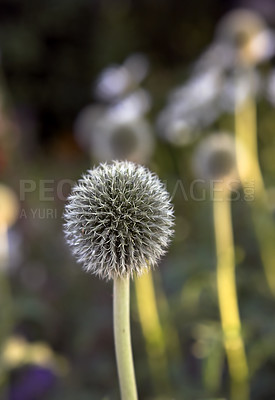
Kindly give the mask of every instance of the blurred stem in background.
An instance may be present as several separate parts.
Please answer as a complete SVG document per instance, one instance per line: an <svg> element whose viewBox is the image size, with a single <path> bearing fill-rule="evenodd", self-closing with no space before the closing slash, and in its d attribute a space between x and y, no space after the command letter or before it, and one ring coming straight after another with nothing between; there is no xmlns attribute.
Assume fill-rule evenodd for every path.
<svg viewBox="0 0 275 400"><path fill-rule="evenodd" d="M242 91L242 80L249 79L248 84L252 85L251 78L251 71L242 71L236 82L235 128L236 136L236 152L237 164L244 191L250 190L251 203L253 221L255 228L255 232L259 243L262 262L264 267L267 281L271 291L275 296L275 228L267 208L267 198L263 179L260 168L258 156L256 104L252 93L243 101L241 101ZM247 153L248 166L246 160L243 159L242 145Z"/></svg>
<svg viewBox="0 0 275 400"><path fill-rule="evenodd" d="M207 390L214 394L216 394L219 390L221 385L224 360L224 352L223 345L221 341L216 341L216 342L206 360L203 367L203 383Z"/></svg>
<svg viewBox="0 0 275 400"><path fill-rule="evenodd" d="M149 271L140 277L136 278L135 283L138 312L146 345L146 349L148 356L150 370L151 370L154 387L156 392L160 394L168 394L171 390L169 379L169 369L168 369L164 335L160 322L158 313L153 280L151 271Z"/></svg>
<svg viewBox="0 0 275 400"><path fill-rule="evenodd" d="M235 274L235 262L230 200L230 191L223 187L219 191L217 185L214 191L213 210L217 263L217 285L218 297L225 349L228 361L229 370L231 381L231 400L249 400L248 368L241 331L241 323L239 314Z"/></svg>
<svg viewBox="0 0 275 400"><path fill-rule="evenodd" d="M165 340L165 345L167 350L167 354L170 359L174 361L177 366L182 363L182 358L180 341L177 330L176 330L173 318L168 301L167 297L163 288L161 278L159 271L154 271L154 278L153 283L154 283L157 302L160 312L159 311L160 316L161 324L163 328Z"/></svg>

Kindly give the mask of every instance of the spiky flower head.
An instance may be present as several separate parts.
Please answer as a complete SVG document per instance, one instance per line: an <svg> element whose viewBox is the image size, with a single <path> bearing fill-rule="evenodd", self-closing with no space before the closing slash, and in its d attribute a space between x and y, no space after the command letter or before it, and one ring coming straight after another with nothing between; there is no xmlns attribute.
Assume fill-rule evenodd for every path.
<svg viewBox="0 0 275 400"><path fill-rule="evenodd" d="M164 186L156 175L144 167L127 161L121 162L115 161L110 164L103 163L93 170L88 170L73 188L64 212L65 223L64 228L66 238L78 262L83 264L84 269L106 280L140 274L150 266L154 266L164 253L170 241L173 231L173 210L169 196Z"/></svg>

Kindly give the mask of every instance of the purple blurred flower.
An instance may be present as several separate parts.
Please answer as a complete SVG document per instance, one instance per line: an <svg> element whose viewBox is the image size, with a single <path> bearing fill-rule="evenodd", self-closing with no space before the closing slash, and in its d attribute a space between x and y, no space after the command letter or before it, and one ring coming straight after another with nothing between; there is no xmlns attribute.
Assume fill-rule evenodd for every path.
<svg viewBox="0 0 275 400"><path fill-rule="evenodd" d="M49 369L43 367L37 366L32 366L23 372L18 381L13 384L10 390L9 400L39 400L48 391L53 388L56 382L56 377L54 373Z"/></svg>

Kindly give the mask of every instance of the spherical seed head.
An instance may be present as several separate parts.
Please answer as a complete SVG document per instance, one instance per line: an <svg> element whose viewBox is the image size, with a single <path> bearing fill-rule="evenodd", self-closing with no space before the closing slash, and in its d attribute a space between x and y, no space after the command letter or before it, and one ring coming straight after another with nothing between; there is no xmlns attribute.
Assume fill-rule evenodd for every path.
<svg viewBox="0 0 275 400"><path fill-rule="evenodd" d="M73 189L64 213L65 223L64 228L66 239L78 261L83 264L84 269L93 273L106 280L140 274L150 266L154 266L164 253L171 239L173 223L173 210L168 193L156 175L143 167L127 161L123 162L116 161L109 164L101 164L96 168L87 172L78 182Z"/></svg>
<svg viewBox="0 0 275 400"><path fill-rule="evenodd" d="M198 177L206 180L207 181L220 181L221 184L227 185L233 183L238 183L238 175L236 162L235 143L233 136L224 132L220 132L218 133L213 133L200 142L194 153L193 160L193 170Z"/></svg>

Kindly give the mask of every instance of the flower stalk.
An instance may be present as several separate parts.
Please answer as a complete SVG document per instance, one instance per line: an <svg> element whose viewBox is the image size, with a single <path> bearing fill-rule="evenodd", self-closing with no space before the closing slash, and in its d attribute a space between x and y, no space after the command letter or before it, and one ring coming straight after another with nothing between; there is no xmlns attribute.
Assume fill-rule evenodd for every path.
<svg viewBox="0 0 275 400"><path fill-rule="evenodd" d="M151 271L150 271L137 278L135 281L136 294L139 317L146 345L146 349L148 356L149 364L152 375L153 382L156 392L166 393L170 391L168 368L167 363L166 349L163 331L160 322L158 313L156 300L153 279Z"/></svg>
<svg viewBox="0 0 275 400"><path fill-rule="evenodd" d="M123 400L137 400L138 398L135 377L131 343L130 324L129 293L129 278L115 278L113 282L113 307L114 329L114 333L116 357L119 379L121 398Z"/></svg>
<svg viewBox="0 0 275 400"><path fill-rule="evenodd" d="M268 285L273 295L275 295L275 250L274 246L275 240L275 228L270 215L267 209L267 197L263 179L259 163L257 140L257 125L256 106L254 98L251 93L242 103L237 100L241 93L241 79L249 79L249 73L244 76L244 72L236 83L237 91L236 99L235 116L236 148L236 159L239 173L244 191L248 184L253 184L254 192L253 201L249 202L252 209L252 215L256 236L259 244L261 257ZM241 146L245 146L249 165L244 161Z"/></svg>
<svg viewBox="0 0 275 400"><path fill-rule="evenodd" d="M106 280L112 279L114 284L114 329L116 356L122 400L137 400L137 394L131 346L130 326L129 285L130 278L140 275L149 270L149 266L154 266L164 253L173 233L172 227L174 223L173 210L168 193L158 177L147 169L134 163L114 161L110 164L102 164L96 168L87 172L78 182L72 190L68 203L65 208L64 217L65 221L64 230L67 241L78 261L83 265L84 269Z"/></svg>
<svg viewBox="0 0 275 400"><path fill-rule="evenodd" d="M217 287L221 321L224 339L224 344L229 366L229 371L231 378L231 400L249 400L248 367L245 352L245 348L241 332L241 323L238 306L235 272L235 262L233 236L231 220L230 192L224 188L220 191L214 191L214 195L213 210L217 260Z"/></svg>

